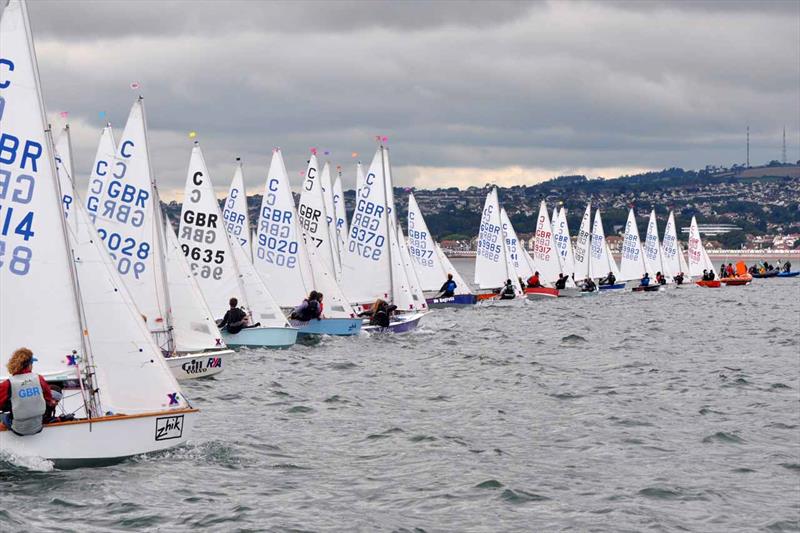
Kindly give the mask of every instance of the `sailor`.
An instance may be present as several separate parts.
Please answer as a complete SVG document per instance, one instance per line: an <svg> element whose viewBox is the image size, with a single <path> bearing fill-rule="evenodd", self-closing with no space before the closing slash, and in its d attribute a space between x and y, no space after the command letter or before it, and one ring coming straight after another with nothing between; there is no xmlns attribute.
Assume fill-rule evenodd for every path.
<svg viewBox="0 0 800 533"><path fill-rule="evenodd" d="M600 285L614 285L616 280L616 278L614 274L610 271L606 277L600 280Z"/></svg>
<svg viewBox="0 0 800 533"><path fill-rule="evenodd" d="M682 284L684 279L684 275L683 272L679 272L678 274L673 277L674 280L677 285L681 285Z"/></svg>
<svg viewBox="0 0 800 533"><path fill-rule="evenodd" d="M594 282L591 278L586 278L583 282L582 288L582 292L594 292L597 288L596 284Z"/></svg>
<svg viewBox="0 0 800 533"><path fill-rule="evenodd" d="M640 286L644 287L649 286L650 280L649 275L646 271L640 281Z"/></svg>
<svg viewBox="0 0 800 533"><path fill-rule="evenodd" d="M656 279L657 283L661 285L665 285L666 283L666 279L660 271L659 270L656 274Z"/></svg>
<svg viewBox="0 0 800 533"><path fill-rule="evenodd" d="M528 280L526 285L530 288L537 288L542 287L541 283L540 282L539 272L537 270Z"/></svg>
<svg viewBox="0 0 800 533"><path fill-rule="evenodd" d="M447 279L441 287L440 289L440 293L438 297L443 298L454 297L454 292L457 287L456 283L453 279L453 275L448 273Z"/></svg>
<svg viewBox="0 0 800 533"><path fill-rule="evenodd" d="M378 298L369 310L361 312L358 316L362 317L366 316L370 316L370 325L376 325L382 327L389 327L391 320L391 316L398 307L395 305L391 305L382 299Z"/></svg>
<svg viewBox="0 0 800 533"><path fill-rule="evenodd" d="M704 281L708 281L709 279L708 273L706 268L703 270L702 279Z"/></svg>
<svg viewBox="0 0 800 533"><path fill-rule="evenodd" d="M720 272L719 277L721 278L725 278L727 275L727 268L725 264L723 263L720 268Z"/></svg>
<svg viewBox="0 0 800 533"><path fill-rule="evenodd" d="M320 294L316 291L312 290L306 299L291 312L290 319L302 321L309 321L313 319L321 320L322 310L322 305L320 299Z"/></svg>
<svg viewBox="0 0 800 533"><path fill-rule="evenodd" d="M246 312L242 309L238 307L238 299L234 297L229 300L230 309L226 313L221 321L218 321L217 325L219 329L226 328L226 331L231 334L235 334L246 328L259 327L261 322L249 326L249 318Z"/></svg>
<svg viewBox="0 0 800 533"><path fill-rule="evenodd" d="M512 283L511 279L507 279L503 288L500 294L500 300L514 299L516 296L516 291Z"/></svg>
<svg viewBox="0 0 800 533"><path fill-rule="evenodd" d="M791 263L788 261L785 262L783 266L783 272L787 272L786 273L790 272L791 267Z"/></svg>
<svg viewBox="0 0 800 533"><path fill-rule="evenodd" d="M711 270L708 270L708 279L709 281L713 281L715 278L715 273L712 268Z"/></svg>
<svg viewBox="0 0 800 533"><path fill-rule="evenodd" d="M557 280L555 284L555 288L559 290L565 289L567 280L569 279L568 276L563 275L563 273L559 273L559 279Z"/></svg>
<svg viewBox="0 0 800 533"><path fill-rule="evenodd" d="M50 387L43 377L31 371L33 364L36 360L31 350L27 348L20 348L13 353L7 365L8 370L11 377L7 380L0 384L0 410L4 411L3 424L17 435L23 436L36 434L42 431L44 419L48 410L52 412L58 402L54 398Z"/></svg>

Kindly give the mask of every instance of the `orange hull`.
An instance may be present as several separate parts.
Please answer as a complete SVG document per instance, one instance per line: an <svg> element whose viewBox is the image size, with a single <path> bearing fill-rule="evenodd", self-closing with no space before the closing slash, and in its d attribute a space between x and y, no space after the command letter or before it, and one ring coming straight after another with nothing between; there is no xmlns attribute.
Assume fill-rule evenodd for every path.
<svg viewBox="0 0 800 533"><path fill-rule="evenodd" d="M749 284L753 279L752 275L748 274L745 276L730 277L722 278L719 280L727 286L741 286Z"/></svg>
<svg viewBox="0 0 800 533"><path fill-rule="evenodd" d="M698 285L702 287L713 288L720 288L721 286L721 281L719 280L705 281L702 280L694 282Z"/></svg>

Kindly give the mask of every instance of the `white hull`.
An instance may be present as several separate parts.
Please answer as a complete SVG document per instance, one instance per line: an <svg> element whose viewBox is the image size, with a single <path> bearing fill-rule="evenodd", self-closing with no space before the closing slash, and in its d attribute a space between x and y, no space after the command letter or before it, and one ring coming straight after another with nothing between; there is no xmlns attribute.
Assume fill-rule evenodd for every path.
<svg viewBox="0 0 800 533"><path fill-rule="evenodd" d="M164 358L173 375L179 380L184 380L202 378L212 376L221 373L226 366L225 361L228 357L234 353L233 350L219 350L215 351L183 354Z"/></svg>
<svg viewBox="0 0 800 533"><path fill-rule="evenodd" d="M21 437L0 426L0 451L13 457L38 457L50 460L60 467L86 466L112 463L132 456L164 450L185 444L191 434L195 418L199 412L195 409L180 409L134 415L120 415L97 418L91 421L81 420L49 424L38 434Z"/></svg>

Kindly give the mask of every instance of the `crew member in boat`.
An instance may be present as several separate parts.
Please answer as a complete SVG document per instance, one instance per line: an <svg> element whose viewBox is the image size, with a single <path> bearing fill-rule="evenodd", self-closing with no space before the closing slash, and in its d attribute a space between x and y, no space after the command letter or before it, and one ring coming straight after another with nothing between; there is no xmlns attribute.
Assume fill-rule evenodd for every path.
<svg viewBox="0 0 800 533"><path fill-rule="evenodd" d="M7 368L11 377L0 384L0 410L4 412L2 420L4 425L16 434L21 436L32 435L40 432L43 427L43 423L51 418L58 401L46 380L41 376L33 372L33 364L36 360L31 350L27 348L20 348L13 353L7 364Z"/></svg>
<svg viewBox="0 0 800 533"><path fill-rule="evenodd" d="M500 299L503 300L514 299L516 296L516 291L511 280L512 279L507 279L500 293Z"/></svg>
<svg viewBox="0 0 800 533"><path fill-rule="evenodd" d="M681 285L682 284L684 279L684 275L683 272L679 272L678 274L673 277L673 279L677 285Z"/></svg>
<svg viewBox="0 0 800 533"><path fill-rule="evenodd" d="M444 283L440 289L440 293L438 297L443 298L453 297L457 286L456 282L453 279L453 275L448 273L447 279Z"/></svg>
<svg viewBox="0 0 800 533"><path fill-rule="evenodd" d="M559 278L555 283L555 288L559 290L565 289L567 280L569 279L568 276L563 275L563 273L559 273Z"/></svg>
<svg viewBox="0 0 800 533"><path fill-rule="evenodd" d="M520 286L523 291L525 290L527 286L525 282L520 275L518 278L518 282Z"/></svg>
<svg viewBox="0 0 800 533"><path fill-rule="evenodd" d="M736 272L732 264L733 263L728 263L726 270L727 277L737 277Z"/></svg>
<svg viewBox="0 0 800 533"><path fill-rule="evenodd" d="M531 277L527 280L527 286L530 288L538 288L542 287L541 283L540 282L539 272L535 271Z"/></svg>
<svg viewBox="0 0 800 533"><path fill-rule="evenodd" d="M242 309L238 307L238 299L234 297L229 300L230 307L221 321L218 321L217 326L221 331L224 327L228 333L233 334L239 333L243 329L257 327L261 326L260 322L252 325L249 324L249 318L246 312Z"/></svg>
<svg viewBox="0 0 800 533"><path fill-rule="evenodd" d="M727 277L727 266L723 263L720 268L720 273L719 275L720 279Z"/></svg>
<svg viewBox="0 0 800 533"><path fill-rule="evenodd" d="M391 321L391 317L397 308L397 306L392 304L391 305L382 299L378 298L370 309L359 313L359 317L370 317L369 324L382 327L389 327Z"/></svg>
<svg viewBox="0 0 800 533"><path fill-rule="evenodd" d="M659 285L665 285L666 283L666 279L664 275L659 271L656 274L656 280Z"/></svg>
<svg viewBox="0 0 800 533"><path fill-rule="evenodd" d="M610 271L606 277L601 279L600 281L600 285L614 285L616 280L616 278L614 274Z"/></svg>
<svg viewBox="0 0 800 533"><path fill-rule="evenodd" d="M591 292L595 291L597 287L594 281L590 278L587 278L583 281L582 286L582 292Z"/></svg>
<svg viewBox="0 0 800 533"><path fill-rule="evenodd" d="M294 308L290 315L290 319L302 321L309 321L314 319L321 320L322 312L322 305L320 299L320 293L314 290L312 290L307 298L305 298L301 304Z"/></svg>
<svg viewBox="0 0 800 533"><path fill-rule="evenodd" d="M640 286L646 287L649 286L650 282L649 274L646 271L640 281Z"/></svg>
<svg viewBox="0 0 800 533"><path fill-rule="evenodd" d="M786 273L790 272L791 267L791 263L788 261L785 262L783 266L783 272L787 272Z"/></svg>

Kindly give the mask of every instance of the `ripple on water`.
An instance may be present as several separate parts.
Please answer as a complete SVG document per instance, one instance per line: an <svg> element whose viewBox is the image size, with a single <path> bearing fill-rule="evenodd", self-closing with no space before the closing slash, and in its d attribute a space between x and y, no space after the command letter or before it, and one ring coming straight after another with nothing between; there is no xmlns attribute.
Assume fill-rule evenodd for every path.
<svg viewBox="0 0 800 533"><path fill-rule="evenodd" d="M475 485L475 488L482 489L495 489L502 488L504 485L499 481L494 479L490 479Z"/></svg>
<svg viewBox="0 0 800 533"><path fill-rule="evenodd" d="M570 334L561 338L562 344L574 345L578 345L588 343L587 339L579 335L575 334Z"/></svg>
<svg viewBox="0 0 800 533"><path fill-rule="evenodd" d="M744 439L733 433L719 431L702 439L702 442L707 444L712 443L735 444L743 444L745 443Z"/></svg>
<svg viewBox="0 0 800 533"><path fill-rule="evenodd" d="M542 495L518 489L506 489L501 493L500 498L505 501L512 504L523 504L535 502L547 501L551 499Z"/></svg>

